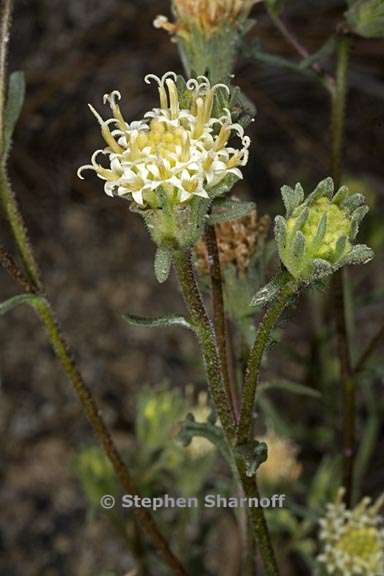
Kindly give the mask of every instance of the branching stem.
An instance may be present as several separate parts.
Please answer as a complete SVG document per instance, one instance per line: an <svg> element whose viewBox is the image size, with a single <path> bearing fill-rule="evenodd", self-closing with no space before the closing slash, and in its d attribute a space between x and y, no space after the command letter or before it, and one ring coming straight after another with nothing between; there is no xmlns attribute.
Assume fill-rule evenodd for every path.
<svg viewBox="0 0 384 576"><path fill-rule="evenodd" d="M241 402L241 406L240 419L237 434L237 442L239 445L247 443L250 440L252 431L252 420L256 391L263 356L271 336L271 332L291 298L297 289L297 283L292 279L288 279L282 286L278 295L263 317L259 324L254 344L250 352L247 364Z"/></svg>
<svg viewBox="0 0 384 576"><path fill-rule="evenodd" d="M230 336L227 329L227 323L225 315L223 291L223 285L216 231L214 226L208 225L205 232L205 241L207 246L212 295L213 313L213 320L220 357L226 391L237 420L238 414L238 401L236 388L231 368L230 349Z"/></svg>
<svg viewBox="0 0 384 576"><path fill-rule="evenodd" d="M345 498L347 506L351 505L353 490L353 482L355 451L356 403L356 384L352 369L351 360L350 339L347 320L346 309L345 288L346 276L344 270L340 270L333 276L333 287L338 353L340 364L340 375L342 391L343 437L343 484L346 490ZM331 125L332 143L331 168L336 190L340 186L342 177L342 163L345 126L345 113L348 84L348 70L350 47L350 40L347 36L343 36L339 39L337 55L336 88L332 96Z"/></svg>
<svg viewBox="0 0 384 576"><path fill-rule="evenodd" d="M208 316L196 281L191 259L190 251L177 251L174 256L174 264L183 296L191 318L199 339L207 373L211 394L223 428L224 433L229 449L233 451L236 435L236 431L234 417L226 391L222 374L221 362L214 332ZM264 513L262 507L250 507L249 512L254 536L257 542L263 562L266 576L278 576L279 573ZM240 480L245 496L249 498L258 498L259 496L255 477L249 478L246 473L246 464L241 458L234 456L237 469L234 476Z"/></svg>

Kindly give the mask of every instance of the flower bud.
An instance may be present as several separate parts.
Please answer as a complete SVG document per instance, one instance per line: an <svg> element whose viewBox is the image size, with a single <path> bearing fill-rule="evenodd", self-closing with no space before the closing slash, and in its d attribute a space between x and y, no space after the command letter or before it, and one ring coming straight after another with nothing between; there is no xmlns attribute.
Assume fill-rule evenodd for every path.
<svg viewBox="0 0 384 576"><path fill-rule="evenodd" d="M358 193L350 195L347 187L342 186L334 196L334 187L332 179L328 178L318 184L315 190L304 201L304 191L299 183L294 189L284 185L281 190L286 210L286 219L278 215L275 220L275 233L280 259L292 276L298 280L307 283L325 277L346 264L366 263L373 258L373 251L365 245L353 244L358 232L359 224L368 211L364 196Z"/></svg>

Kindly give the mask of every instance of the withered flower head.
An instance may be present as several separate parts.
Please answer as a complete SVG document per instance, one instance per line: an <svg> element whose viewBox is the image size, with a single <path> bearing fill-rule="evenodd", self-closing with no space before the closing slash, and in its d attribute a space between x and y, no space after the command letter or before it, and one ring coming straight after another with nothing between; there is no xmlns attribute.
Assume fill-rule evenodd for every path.
<svg viewBox="0 0 384 576"><path fill-rule="evenodd" d="M270 219L268 215L258 218L257 211L253 210L250 214L240 219L221 223L215 226L216 230L219 252L220 262L223 268L232 263L240 273L246 273L252 257L265 240L270 227ZM208 265L208 253L205 241L201 240L195 245L196 264L200 273L207 274L209 270Z"/></svg>
<svg viewBox="0 0 384 576"><path fill-rule="evenodd" d="M195 27L202 31L206 36L210 36L227 23L233 24L246 18L254 4L261 0L174 0L173 5L176 20L173 24L164 16L160 15L155 20L153 25L157 28L162 28L173 34L186 37L190 34L192 29Z"/></svg>

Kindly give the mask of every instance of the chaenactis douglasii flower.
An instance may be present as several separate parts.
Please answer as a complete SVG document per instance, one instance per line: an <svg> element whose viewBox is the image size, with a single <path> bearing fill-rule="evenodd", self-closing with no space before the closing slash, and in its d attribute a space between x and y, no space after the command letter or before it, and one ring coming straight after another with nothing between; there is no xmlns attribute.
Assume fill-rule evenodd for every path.
<svg viewBox="0 0 384 576"><path fill-rule="evenodd" d="M382 526L382 518L379 513L384 501L384 497L379 498L373 505L370 498L365 498L352 510L348 510L343 502L344 490L340 489L336 502L327 505L327 511L324 518L320 520L320 538L322 542L322 553L318 556L318 560L325 565L328 574L339 576L382 576L384 572L384 530Z"/></svg>
<svg viewBox="0 0 384 576"><path fill-rule="evenodd" d="M334 184L331 178L327 178L318 184L315 190L305 200L303 189L299 183L294 189L285 186L281 189L286 211L286 219L278 215L275 220L275 235L281 261L293 277L299 281L306 283L326 276L343 266L348 264L367 263L373 256L373 252L368 246L360 244L354 245L353 242L357 235L360 223L368 211L364 196L358 193L350 195L347 186L342 186L334 196Z"/></svg>
<svg viewBox="0 0 384 576"><path fill-rule="evenodd" d="M174 72L168 72L161 79L151 74L144 77L147 84L152 80L157 81L161 106L146 113L143 119L129 123L124 120L118 104L120 93L116 91L104 96L104 102L111 106L113 117L105 121L91 105L90 107L100 124L103 137L108 147L93 153L90 165L80 167L78 174L81 179L83 170L92 169L105 182L104 189L109 196L116 195L130 199L140 207L161 208L161 194L166 195L168 204L177 205L188 203L195 197L209 198L210 191L228 175L242 178L240 168L247 163L249 139L240 125L232 122L230 111L225 108L222 114L216 116L213 112L216 93L221 90L226 93L230 90L224 85L211 86L207 78L190 79L185 85L186 89L181 100L176 83L178 78ZM235 148L228 142L233 134L240 138L240 147ZM103 154L107 159L107 166L100 164L98 159Z"/></svg>

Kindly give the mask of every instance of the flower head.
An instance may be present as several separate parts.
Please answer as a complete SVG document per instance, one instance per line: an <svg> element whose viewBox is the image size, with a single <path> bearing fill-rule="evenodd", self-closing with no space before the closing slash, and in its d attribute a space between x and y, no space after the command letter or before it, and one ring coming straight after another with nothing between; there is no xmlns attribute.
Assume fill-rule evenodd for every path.
<svg viewBox="0 0 384 576"><path fill-rule="evenodd" d="M343 185L333 197L334 188L332 178L320 182L315 191L304 200L304 192L299 183L294 189L284 186L281 191L286 209L286 219L278 215L275 220L275 236L277 241L280 259L291 274L299 281L307 282L324 277L346 264L367 263L374 255L370 248L364 245L354 245L353 242L357 235L360 222L368 212L368 208L365 204L365 197L361 194L349 194L348 188Z"/></svg>
<svg viewBox="0 0 384 576"><path fill-rule="evenodd" d="M320 520L320 536L323 546L323 550L318 559L321 563L325 564L328 573L337 576L382 576L384 569L384 531L382 527L382 518L378 513L384 502L384 497L379 498L373 505L370 498L365 498L352 510L348 510L343 502L344 489L340 489L336 502L327 505L327 511L324 518Z"/></svg>
<svg viewBox="0 0 384 576"><path fill-rule="evenodd" d="M252 7L258 0L174 0L173 4L176 17L176 22L172 23L164 16L158 16L154 22L154 26L158 28L162 28L173 34L181 36L188 37L194 27L202 31L208 37L215 33L217 29L228 23L232 24L239 20L244 20L248 15Z"/></svg>
<svg viewBox="0 0 384 576"><path fill-rule="evenodd" d="M104 121L92 106L89 107L100 123L102 135L107 146L93 154L90 165L82 166L78 172L80 179L84 169L92 169L105 182L104 189L107 194L128 198L141 208L161 208L165 200L170 205L184 205L196 197L210 198L210 191L227 176L242 177L240 168L247 163L249 139L240 125L232 122L230 110L224 109L219 115L214 113L217 92L230 92L226 85L211 86L207 78L201 77L187 81L183 94L178 93L176 73L168 72L161 79L154 75L147 75L145 80L148 84L153 80L158 84L160 106L146 113L143 119L129 123L125 121L118 104L120 93L116 91L104 96L104 102L110 105L113 117ZM228 142L233 134L240 139L240 147L235 148ZM101 156L106 156L107 164L103 166L97 159Z"/></svg>

